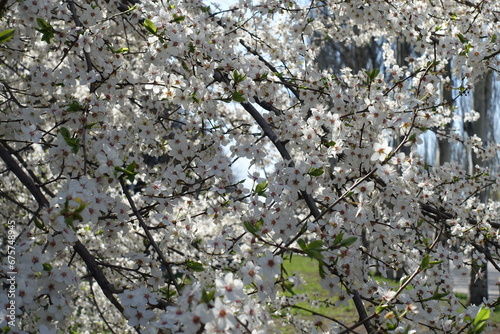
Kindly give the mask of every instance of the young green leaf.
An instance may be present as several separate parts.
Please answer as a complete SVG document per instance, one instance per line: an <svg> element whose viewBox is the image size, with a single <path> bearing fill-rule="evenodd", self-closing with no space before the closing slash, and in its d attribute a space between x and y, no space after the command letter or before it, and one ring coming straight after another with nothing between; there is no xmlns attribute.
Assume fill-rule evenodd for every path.
<svg viewBox="0 0 500 334"><path fill-rule="evenodd" d="M179 23L183 21L184 21L185 17L186 16L181 15L179 16L174 16L174 18L172 22Z"/></svg>
<svg viewBox="0 0 500 334"><path fill-rule="evenodd" d="M114 53L121 54L125 53L129 51L129 48L125 47L121 48L120 48L114 51Z"/></svg>
<svg viewBox="0 0 500 334"><path fill-rule="evenodd" d="M14 35L15 33L15 29L6 29L0 32L0 43L4 43L11 39Z"/></svg>
<svg viewBox="0 0 500 334"><path fill-rule="evenodd" d="M340 243L340 246L347 247L348 247L354 243L359 238L352 236L354 237L348 237L347 239L343 239Z"/></svg>
<svg viewBox="0 0 500 334"><path fill-rule="evenodd" d="M77 154L79 150L80 146L80 140L77 138L73 138L70 133L68 129L64 127L61 127L60 129L60 133L68 145L69 146L71 147L71 152L75 154Z"/></svg>
<svg viewBox="0 0 500 334"><path fill-rule="evenodd" d="M51 272L52 268L52 265L49 263L43 263L42 266L43 266L43 270L49 272Z"/></svg>
<svg viewBox="0 0 500 334"><path fill-rule="evenodd" d="M190 270L197 272L203 272L204 270L203 266L201 263L193 261L194 260L189 260L187 261L186 262L186 267Z"/></svg>
<svg viewBox="0 0 500 334"><path fill-rule="evenodd" d="M303 239L299 239L298 238L297 243L302 250L305 250L306 248L306 243Z"/></svg>
<svg viewBox="0 0 500 334"><path fill-rule="evenodd" d="M51 39L55 38L54 37L54 30L52 26L42 18L37 18L36 21L39 28L35 29L41 33L42 33L42 41L44 41L48 44L50 44Z"/></svg>
<svg viewBox="0 0 500 334"><path fill-rule="evenodd" d="M135 161L134 161L125 168L120 167L116 166L114 168L116 173L121 172L123 176L127 177L127 179L131 182L133 182L135 178L135 176L139 173L136 171L137 165Z"/></svg>
<svg viewBox="0 0 500 334"><path fill-rule="evenodd" d="M313 241L307 245L307 249L314 250L320 250L323 245L323 241L321 240L315 240Z"/></svg>
<svg viewBox="0 0 500 334"><path fill-rule="evenodd" d="M212 290L208 292L205 290L203 290L201 300L206 304L210 304L211 302L215 300L215 290Z"/></svg>
<svg viewBox="0 0 500 334"><path fill-rule="evenodd" d="M468 42L469 40L466 38L460 33L458 33L457 36L462 44L464 44Z"/></svg>
<svg viewBox="0 0 500 334"><path fill-rule="evenodd" d="M233 101L238 102L244 102L246 100L242 93L238 92L240 91L236 91L232 93L231 97Z"/></svg>
<svg viewBox="0 0 500 334"><path fill-rule="evenodd" d="M149 19L145 19L143 23L143 25L151 34L156 35L158 30L154 23L150 20Z"/></svg>
<svg viewBox="0 0 500 334"><path fill-rule="evenodd" d="M380 70L378 69L374 69L370 71L370 70L365 71L365 73L369 79L370 83L371 82L376 79L376 78L380 72Z"/></svg>
<svg viewBox="0 0 500 334"><path fill-rule="evenodd" d="M326 272L324 268L324 264L322 260L318 261L318 271L321 278L324 279L326 276Z"/></svg>
<svg viewBox="0 0 500 334"><path fill-rule="evenodd" d="M428 254L426 254L422 260L420 265L420 269L423 270L428 269L430 266L430 255Z"/></svg>
<svg viewBox="0 0 500 334"><path fill-rule="evenodd" d="M325 143L323 143L325 146L330 147L334 147L336 144L336 142L332 140L329 141Z"/></svg>
<svg viewBox="0 0 500 334"><path fill-rule="evenodd" d="M324 171L322 167L318 168L311 168L311 170L307 173L310 175L316 177L321 175L325 172Z"/></svg>
<svg viewBox="0 0 500 334"><path fill-rule="evenodd" d="M253 224L247 221L244 221L243 223L246 230L253 235L257 235L257 233L260 229L258 225L257 224Z"/></svg>
<svg viewBox="0 0 500 334"><path fill-rule="evenodd" d="M254 192L258 195L263 197L267 197L267 195L265 193L267 189L268 184L267 181L263 181L262 183L257 184L254 190Z"/></svg>
<svg viewBox="0 0 500 334"><path fill-rule="evenodd" d="M84 110L84 108L78 101L74 100L72 102L65 106L67 107L66 111L69 112L79 112Z"/></svg>

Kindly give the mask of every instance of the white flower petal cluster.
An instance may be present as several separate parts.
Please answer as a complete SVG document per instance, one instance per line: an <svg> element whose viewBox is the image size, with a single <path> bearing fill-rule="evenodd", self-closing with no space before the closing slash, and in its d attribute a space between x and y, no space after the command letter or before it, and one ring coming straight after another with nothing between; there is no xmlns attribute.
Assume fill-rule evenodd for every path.
<svg viewBox="0 0 500 334"><path fill-rule="evenodd" d="M500 180L493 166L500 144L473 131L484 113L470 108L459 115L453 103L500 73L499 2L399 0L347 1L239 0L227 8L199 0L121 1L0 1L0 183L2 243L6 252L15 251L15 260L2 259L16 274L16 322L11 324L7 307L0 309L0 327L14 333L105 333L270 333L288 326L306 333L336 333L348 330L397 333L480 331L487 309L500 301L486 298L481 305L464 306L453 293L453 276L484 278L484 267L490 262L498 269L500 242L500 202L484 197L499 192ZM455 145L469 159L432 164L418 152L432 135L440 145ZM287 269L298 258L309 258L322 293L301 293L309 279ZM359 324L330 316L322 310L354 303L362 320ZM299 309L314 316L305 320L295 312ZM6 294L0 294L1 305L10 305ZM378 276L402 279L389 284Z"/></svg>

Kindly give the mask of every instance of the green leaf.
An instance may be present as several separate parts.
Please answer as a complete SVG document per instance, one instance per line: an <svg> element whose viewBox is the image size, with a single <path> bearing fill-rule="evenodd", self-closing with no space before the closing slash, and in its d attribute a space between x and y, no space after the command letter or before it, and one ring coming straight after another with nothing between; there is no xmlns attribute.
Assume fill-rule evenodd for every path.
<svg viewBox="0 0 500 334"><path fill-rule="evenodd" d="M465 43L464 49L459 55L463 56L468 54L470 51L472 47L471 43L469 41L466 45Z"/></svg>
<svg viewBox="0 0 500 334"><path fill-rule="evenodd" d="M323 144L326 146L329 147L334 147L336 144L336 142L332 140L329 141Z"/></svg>
<svg viewBox="0 0 500 334"><path fill-rule="evenodd" d="M282 285L283 289L287 291L292 295L296 295L292 288L294 287L294 283L290 281L285 281Z"/></svg>
<svg viewBox="0 0 500 334"><path fill-rule="evenodd" d="M380 72L380 70L378 69L374 69L370 71L370 70L365 71L365 73L371 82L376 79L376 78Z"/></svg>
<svg viewBox="0 0 500 334"><path fill-rule="evenodd" d="M200 103L200 101L198 97L196 97L196 92L193 92L190 96L195 103Z"/></svg>
<svg viewBox="0 0 500 334"><path fill-rule="evenodd" d="M340 242L340 246L347 247L348 247L353 244L353 243L357 241L358 238L353 236L343 240Z"/></svg>
<svg viewBox="0 0 500 334"><path fill-rule="evenodd" d="M43 222L35 218L34 221L36 227L40 229L45 230L45 226Z"/></svg>
<svg viewBox="0 0 500 334"><path fill-rule="evenodd" d="M39 28L35 29L41 33L42 33L42 41L44 41L48 43L46 44L50 44L51 39L55 38L54 37L54 30L52 26L42 18L37 18L36 21Z"/></svg>
<svg viewBox="0 0 500 334"><path fill-rule="evenodd" d="M60 130L61 135L66 139L66 138L70 138L71 137L70 133L68 129L64 127L61 127Z"/></svg>
<svg viewBox="0 0 500 334"><path fill-rule="evenodd" d="M185 17L184 15L179 15L181 16L174 15L174 18L172 22L179 23L183 21L184 21Z"/></svg>
<svg viewBox="0 0 500 334"><path fill-rule="evenodd" d="M149 19L145 19L143 23L143 25L148 31L154 35L156 35L158 30L154 23L150 20Z"/></svg>
<svg viewBox="0 0 500 334"><path fill-rule="evenodd" d="M215 290L210 291L208 292L205 290L202 291L202 296L201 300L206 304L210 304L211 302L215 300Z"/></svg>
<svg viewBox="0 0 500 334"><path fill-rule="evenodd" d="M121 54L125 53L129 51L129 48L125 47L121 48L120 48L114 51L114 53Z"/></svg>
<svg viewBox="0 0 500 334"><path fill-rule="evenodd" d="M315 240L311 242L308 244L302 239L298 239L297 242L298 244L304 252L305 254L312 258L319 260L323 259L325 257L320 253L325 250L321 247L323 247L323 241L319 240Z"/></svg>
<svg viewBox="0 0 500 334"><path fill-rule="evenodd" d="M51 264L47 263L44 263L42 264L43 268L44 271L51 272L52 268Z"/></svg>
<svg viewBox="0 0 500 334"><path fill-rule="evenodd" d="M416 132L415 134L414 132L413 135L412 133L408 139L408 141L412 142L415 141L415 140L417 136Z"/></svg>
<svg viewBox="0 0 500 334"><path fill-rule="evenodd" d="M74 100L69 104L65 106L67 107L66 111L69 112L79 112L84 110L84 108L78 101Z"/></svg>
<svg viewBox="0 0 500 334"><path fill-rule="evenodd" d="M186 261L186 267L191 270L197 272L203 272L204 270L203 266L201 263L190 260Z"/></svg>
<svg viewBox="0 0 500 334"><path fill-rule="evenodd" d="M116 166L114 168L116 173L117 172L121 172L123 176L127 177L127 179L131 182L133 182L135 178L135 176L139 173L136 171L137 165L135 161L134 161L125 168L120 167Z"/></svg>
<svg viewBox="0 0 500 334"><path fill-rule="evenodd" d="M209 13L210 11L210 6L208 5L206 6L200 6L201 11L205 13Z"/></svg>
<svg viewBox="0 0 500 334"><path fill-rule="evenodd" d="M448 298L444 298L447 297L450 293L448 292L446 293L435 293L432 297L433 300L438 300L445 301L450 299Z"/></svg>
<svg viewBox="0 0 500 334"><path fill-rule="evenodd" d="M457 36L462 44L464 44L470 41L466 38L460 33L458 33Z"/></svg>
<svg viewBox="0 0 500 334"><path fill-rule="evenodd" d="M4 43L11 39L13 37L15 33L15 29L7 29L0 32L0 43Z"/></svg>
<svg viewBox="0 0 500 334"><path fill-rule="evenodd" d="M430 255L428 254L426 254L422 260L420 265L420 269L424 270L430 267Z"/></svg>
<svg viewBox="0 0 500 334"><path fill-rule="evenodd" d="M388 305L380 305L376 307L375 314L379 314L384 311L384 310L388 308Z"/></svg>
<svg viewBox="0 0 500 334"><path fill-rule="evenodd" d="M344 233L342 232L341 232L337 235L336 235L333 241L333 244L338 245L342 241Z"/></svg>
<svg viewBox="0 0 500 334"><path fill-rule="evenodd" d="M51 27L49 23L47 23L44 19L40 18L38 18L36 19L37 25L38 25L40 29L46 29L50 27Z"/></svg>
<svg viewBox="0 0 500 334"><path fill-rule="evenodd" d="M491 36L491 41L489 42L494 43L495 43L497 39L497 35L495 34L494 33L492 37Z"/></svg>
<svg viewBox="0 0 500 334"><path fill-rule="evenodd" d="M100 123L98 122L93 122L88 124L87 124L85 128L88 129L90 129L94 126Z"/></svg>
<svg viewBox="0 0 500 334"><path fill-rule="evenodd" d="M232 73L235 84L242 82L246 77L246 75L242 74L240 74L237 70L233 70L233 73Z"/></svg>
<svg viewBox="0 0 500 334"><path fill-rule="evenodd" d="M80 146L80 140L77 138L73 138L70 133L68 129L64 127L61 127L59 131L62 136L67 144L67 145L71 147L71 152L75 154L77 154L79 150Z"/></svg>
<svg viewBox="0 0 500 334"><path fill-rule="evenodd" d="M313 250L317 250L321 248L323 245L323 241L321 240L315 240L313 241L307 245L307 249Z"/></svg>
<svg viewBox="0 0 500 334"><path fill-rule="evenodd" d="M302 250L305 250L306 248L306 243L303 239L299 239L298 238L297 243Z"/></svg>
<svg viewBox="0 0 500 334"><path fill-rule="evenodd" d="M326 272L324 268L324 264L323 261L318 261L319 265L318 266L318 271L321 278L324 279L326 276Z"/></svg>
<svg viewBox="0 0 500 334"><path fill-rule="evenodd" d="M310 175L316 177L321 175L324 174L324 171L322 167L318 168L311 168L311 170L307 173Z"/></svg>
<svg viewBox="0 0 500 334"><path fill-rule="evenodd" d="M254 194L255 192L258 196L267 197L267 196L265 193L267 189L268 184L267 181L263 181L262 183L257 184L254 190Z"/></svg>
<svg viewBox="0 0 500 334"><path fill-rule="evenodd" d="M245 102L246 100L243 96L243 94L238 91L236 91L232 93L231 98L233 101L238 102Z"/></svg>
<svg viewBox="0 0 500 334"><path fill-rule="evenodd" d="M483 329L490 316L490 309L482 305L479 310L475 318L474 319L473 324L476 328L476 333L480 333ZM482 326L481 327L481 328L478 327Z"/></svg>
<svg viewBox="0 0 500 334"><path fill-rule="evenodd" d="M244 221L243 223L246 230L253 235L257 235L257 233L258 231L259 233L261 224L256 223L254 224L251 223L247 221Z"/></svg>
<svg viewBox="0 0 500 334"><path fill-rule="evenodd" d="M470 327L468 333L469 334L478 334L483 332L490 317L490 309L486 307L482 304L472 323L471 329Z"/></svg>

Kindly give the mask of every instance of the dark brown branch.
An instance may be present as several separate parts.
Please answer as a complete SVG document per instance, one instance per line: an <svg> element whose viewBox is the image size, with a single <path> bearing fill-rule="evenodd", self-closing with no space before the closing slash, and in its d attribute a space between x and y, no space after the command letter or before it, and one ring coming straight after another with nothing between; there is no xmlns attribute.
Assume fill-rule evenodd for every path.
<svg viewBox="0 0 500 334"><path fill-rule="evenodd" d="M264 132L265 136L267 136L275 146L284 160L289 162L289 166L294 166L294 162L284 144L278 137L264 118L253 106L253 105L247 102L242 102L241 104L246 111L248 112L261 128ZM315 219L315 221L319 221L324 214L329 211L329 209L322 212L319 210L312 196L304 190L299 191ZM362 300L359 294L353 294L353 300L356 305L360 307L358 311L360 318L368 319L363 324L369 333L371 328L369 318L363 316L366 312L363 305ZM376 169L374 169L354 184L351 188L355 187L373 174ZM360 309L363 311L360 313Z"/></svg>
<svg viewBox="0 0 500 334"><path fill-rule="evenodd" d="M111 284L109 282L99 267L95 259L83 244L78 240L73 247L85 263L90 273L96 280L103 292L110 301L119 311L123 313L124 308L113 295L113 293L119 293L123 290L118 290ZM8 169L14 173L18 179L34 197L40 207L49 207L49 202L30 176L24 171L14 159L11 154L4 145L6 144L1 140L0 151L0 157L5 163Z"/></svg>
<svg viewBox="0 0 500 334"><path fill-rule="evenodd" d="M240 40L240 44L249 52L254 55L258 57L260 61L262 61L272 72L277 74L279 72L275 67L262 57L259 53L248 46L246 44L243 40ZM293 93L296 98L300 100L300 96L299 92L291 83L286 80L280 77L280 81Z"/></svg>
<svg viewBox="0 0 500 334"><path fill-rule="evenodd" d="M274 132L268 123L255 107L251 104L247 102L242 102L241 104L243 107L252 117L262 129L266 137L268 137L277 149L282 157L285 161L289 162L289 166L295 166L294 162L290 154L286 148L284 142L280 141L278 137ZM316 204L312 196L302 189L300 192L312 214L316 219L321 213Z"/></svg>
<svg viewBox="0 0 500 334"><path fill-rule="evenodd" d="M142 229L143 229L149 242L155 250L159 257L161 262L165 267L169 276L169 280L175 287L178 293L180 289L175 279L173 271L170 263L166 259L163 253L154 239L150 231L141 214L137 208L134 201L131 196L129 190L122 177L121 176L119 180L123 191L130 205L132 210L136 216Z"/></svg>
<svg viewBox="0 0 500 334"><path fill-rule="evenodd" d="M122 305L117 301L113 294L123 292L123 290L116 289L107 279L103 273L100 269L94 257L78 239L73 247L74 249L80 256L85 263L90 274L95 279L105 295L116 308L123 314L124 309Z"/></svg>
<svg viewBox="0 0 500 334"><path fill-rule="evenodd" d="M354 303L359 316L359 320L361 321L368 318L368 316L365 309L360 295L359 294L358 290L353 290L353 301ZM368 333L372 333L372 329L371 325L369 321L363 324L365 328Z"/></svg>
<svg viewBox="0 0 500 334"><path fill-rule="evenodd" d="M76 8L73 0L68 0L67 2L74 21L77 26L83 28L85 28L79 18L76 12ZM89 52L84 51L84 55L86 62L87 68L87 72L90 72L93 68L92 62L90 56ZM90 86L91 92L92 93L94 93L92 89L93 85Z"/></svg>
<svg viewBox="0 0 500 334"><path fill-rule="evenodd" d="M35 199L40 207L49 207L49 201L45 197L39 188L34 182L30 176L24 171L14 159L11 154L5 146L4 141L1 141L0 150L0 157L6 164L8 169L13 172L21 183L25 186Z"/></svg>

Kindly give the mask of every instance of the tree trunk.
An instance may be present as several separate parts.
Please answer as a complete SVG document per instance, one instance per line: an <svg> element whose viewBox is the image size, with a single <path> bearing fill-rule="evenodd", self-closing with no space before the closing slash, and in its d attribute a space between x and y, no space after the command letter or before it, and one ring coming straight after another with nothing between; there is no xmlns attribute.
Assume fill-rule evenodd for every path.
<svg viewBox="0 0 500 334"><path fill-rule="evenodd" d="M469 123L465 128L469 135L477 134L482 139L484 143L488 143L490 140L491 131L489 131L489 125L491 120L489 116L489 112L491 107L491 102L493 83L493 74L490 72L476 85L473 96L473 106L475 111L480 113L480 118L477 122ZM480 267L477 263L473 263L471 273L469 288L469 303L477 305L481 304L484 298L488 299L488 280L487 265ZM485 165L473 152L468 152L469 168L469 174L475 175L475 165ZM478 195L482 203L488 201L488 192L484 191Z"/></svg>
<svg viewBox="0 0 500 334"><path fill-rule="evenodd" d="M446 162L450 162L452 159L452 146L448 139L444 138L443 139L437 138L437 150L435 158L435 165L437 166L441 165ZM453 104L453 98L451 89L447 87L442 87L443 100L451 109ZM445 68L451 81L451 67L448 63ZM451 128L451 124L448 124L446 128L447 133Z"/></svg>

